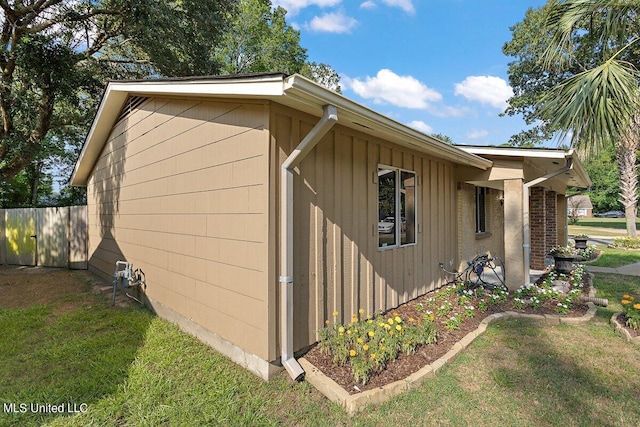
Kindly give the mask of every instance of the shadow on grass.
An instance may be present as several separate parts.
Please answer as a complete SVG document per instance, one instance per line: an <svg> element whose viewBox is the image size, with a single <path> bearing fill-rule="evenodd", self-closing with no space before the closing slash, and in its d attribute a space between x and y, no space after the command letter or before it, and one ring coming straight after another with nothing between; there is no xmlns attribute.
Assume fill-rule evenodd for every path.
<svg viewBox="0 0 640 427"><path fill-rule="evenodd" d="M0 352L2 356L0 367L0 406L0 426L14 426L37 425L84 410L105 396L116 393L127 378L129 368L145 339L146 331L154 315L144 308L113 308L106 297L91 294L87 284L84 292L64 295L52 302L20 308L0 309Z"/></svg>

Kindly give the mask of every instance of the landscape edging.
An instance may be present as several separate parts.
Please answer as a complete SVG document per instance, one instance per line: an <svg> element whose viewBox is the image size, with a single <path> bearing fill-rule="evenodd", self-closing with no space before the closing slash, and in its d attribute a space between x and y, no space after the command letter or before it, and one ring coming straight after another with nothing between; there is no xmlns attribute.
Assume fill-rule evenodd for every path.
<svg viewBox="0 0 640 427"><path fill-rule="evenodd" d="M616 312L618 313L614 313L609 322L614 326L615 331L624 339L629 342L634 342L632 343L640 344L640 336L636 337L632 337L625 327L617 320L617 317L624 313L620 312Z"/></svg>

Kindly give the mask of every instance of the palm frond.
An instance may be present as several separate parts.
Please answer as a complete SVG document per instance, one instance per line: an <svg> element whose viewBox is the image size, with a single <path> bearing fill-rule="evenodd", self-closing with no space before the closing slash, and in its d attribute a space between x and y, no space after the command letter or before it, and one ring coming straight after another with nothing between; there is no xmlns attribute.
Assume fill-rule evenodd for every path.
<svg viewBox="0 0 640 427"><path fill-rule="evenodd" d="M552 65L566 60L568 52L572 51L573 33L580 28L586 28L598 38L604 41L603 45L607 45L610 40L617 40L619 45L625 45L630 41L625 39L629 23L634 21L640 13L640 2L636 0L554 0L547 4L546 20L544 30L550 33L551 41L542 58L547 69Z"/></svg>
<svg viewBox="0 0 640 427"><path fill-rule="evenodd" d="M561 136L571 136L572 144L577 148L583 146L593 148L596 152L609 141L616 141L628 128L631 119L640 108L639 101L638 71L633 65L623 61L612 59L601 65L573 76L555 88L543 99L541 110L544 118L554 127L560 129Z"/></svg>

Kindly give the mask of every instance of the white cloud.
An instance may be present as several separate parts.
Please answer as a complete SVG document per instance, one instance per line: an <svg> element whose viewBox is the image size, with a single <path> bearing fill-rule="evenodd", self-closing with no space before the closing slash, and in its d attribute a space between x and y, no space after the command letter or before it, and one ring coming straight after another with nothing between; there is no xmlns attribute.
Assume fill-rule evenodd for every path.
<svg viewBox="0 0 640 427"><path fill-rule="evenodd" d="M373 99L375 103L382 104L386 103L401 107L415 109L424 109L428 107L430 102L441 101L442 95L436 91L428 87L423 83L411 76L399 76L392 71L387 69L381 69L374 78L367 76L364 80L358 79L351 79L345 76L344 79L345 86L349 88L362 97L366 99Z"/></svg>
<svg viewBox="0 0 640 427"><path fill-rule="evenodd" d="M357 25L357 21L341 12L329 13L319 16L314 17L307 26L312 31L319 32L342 33L348 33Z"/></svg>
<svg viewBox="0 0 640 427"><path fill-rule="evenodd" d="M430 134L433 133L433 128L425 123L425 122L417 120L415 120L408 123L408 127L409 126L426 134Z"/></svg>
<svg viewBox="0 0 640 427"><path fill-rule="evenodd" d="M297 14L300 10L313 5L324 8L325 7L332 7L340 4L343 0L275 0L271 3L273 7L281 6L287 10L289 14L293 15Z"/></svg>
<svg viewBox="0 0 640 427"><path fill-rule="evenodd" d="M469 76L463 82L455 84L455 94L460 95L472 101L478 101L484 104L488 104L503 109L507 107L507 100L513 96L513 91L506 81L501 78L492 76Z"/></svg>
<svg viewBox="0 0 640 427"><path fill-rule="evenodd" d="M371 0L367 0L360 4L360 8L363 9L373 9L377 7L376 3L375 2Z"/></svg>
<svg viewBox="0 0 640 427"><path fill-rule="evenodd" d="M474 129L466 133L467 138L472 139L477 139L485 137L489 134L486 130L480 130Z"/></svg>
<svg viewBox="0 0 640 427"><path fill-rule="evenodd" d="M380 0L386 5L394 7L398 7L408 13L415 13L415 9L413 5L413 0Z"/></svg>

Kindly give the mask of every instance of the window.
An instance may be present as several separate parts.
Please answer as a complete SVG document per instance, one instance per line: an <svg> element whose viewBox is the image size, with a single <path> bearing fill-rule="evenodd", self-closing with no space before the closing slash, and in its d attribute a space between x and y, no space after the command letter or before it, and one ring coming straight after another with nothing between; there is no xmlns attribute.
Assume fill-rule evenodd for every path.
<svg viewBox="0 0 640 427"><path fill-rule="evenodd" d="M487 188L483 187L475 187L475 215L476 233L483 233L487 232L487 223L486 206L486 202Z"/></svg>
<svg viewBox="0 0 640 427"><path fill-rule="evenodd" d="M378 171L378 202L379 216L378 227L379 247L384 248L402 246L416 243L416 173L385 166L379 166Z"/></svg>

